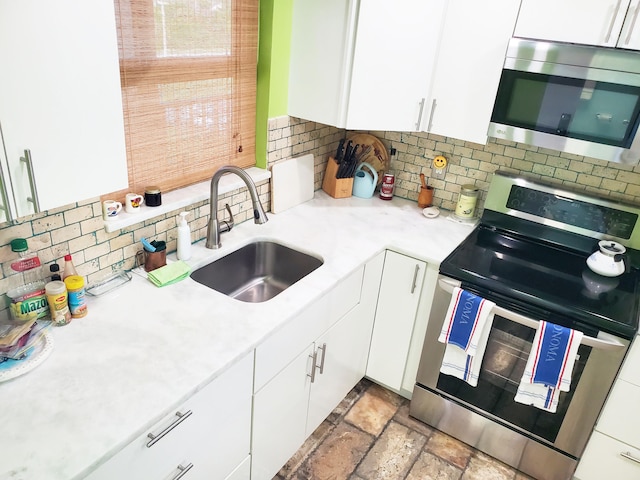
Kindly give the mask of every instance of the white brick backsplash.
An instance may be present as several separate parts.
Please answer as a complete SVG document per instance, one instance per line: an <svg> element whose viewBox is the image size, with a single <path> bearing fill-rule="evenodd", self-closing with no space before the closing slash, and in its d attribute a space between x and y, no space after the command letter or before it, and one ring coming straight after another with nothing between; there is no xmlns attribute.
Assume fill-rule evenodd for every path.
<svg viewBox="0 0 640 480"><path fill-rule="evenodd" d="M473 183L481 189L477 212L482 212L487 189L493 172L500 168L517 174L526 173L589 191L606 194L633 203L640 203L640 167L615 164L501 140L492 139L485 145L424 133L365 131L379 138L389 151L392 146L398 153L391 161L390 169L398 178L395 195L416 201L420 184L419 173L424 173L434 190L434 205L445 209L454 210L461 184ZM100 199L95 198L28 217L15 224L0 224L0 308L7 302L4 296L10 282L7 278L8 261L14 257L8 245L13 238L27 238L31 248L38 252L46 267L55 260L63 268L63 255L71 252L77 269L90 282L99 280L118 269L129 270L135 266L135 254L140 248L141 237L166 240L169 252L176 249L176 218L181 209L112 233L105 232L102 224ZM296 118L284 116L269 120L267 152L268 168L276 161L309 153L314 154L314 188L321 189L327 158L335 152L339 139L349 134L345 130ZM243 189L220 196L217 208L220 216L226 218L225 202L230 204L237 223L252 219L252 207L247 190ZM183 209L189 211L188 221L192 231L192 241L199 241L205 237L210 210L208 200ZM445 155L450 165L443 179L432 178L431 161L437 155ZM270 211L270 181L258 185L259 195L266 209Z"/></svg>

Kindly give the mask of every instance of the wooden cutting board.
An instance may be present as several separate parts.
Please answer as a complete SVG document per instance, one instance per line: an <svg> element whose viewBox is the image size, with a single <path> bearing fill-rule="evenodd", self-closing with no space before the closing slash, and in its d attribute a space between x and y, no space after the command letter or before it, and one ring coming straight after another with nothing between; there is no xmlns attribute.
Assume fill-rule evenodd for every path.
<svg viewBox="0 0 640 480"><path fill-rule="evenodd" d="M271 168L271 209L272 213L279 213L314 198L314 158L313 154L308 154L301 157L283 160L276 162Z"/></svg>

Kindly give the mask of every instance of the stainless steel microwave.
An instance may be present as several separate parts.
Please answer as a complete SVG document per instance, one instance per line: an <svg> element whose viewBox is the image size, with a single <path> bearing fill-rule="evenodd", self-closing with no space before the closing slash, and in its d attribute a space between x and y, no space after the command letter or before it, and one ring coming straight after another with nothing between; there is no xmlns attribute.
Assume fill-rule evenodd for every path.
<svg viewBox="0 0 640 480"><path fill-rule="evenodd" d="M633 164L640 160L640 137L637 133L640 120L640 52L571 44L564 44L513 38L510 42L497 93L488 134L488 136L610 161Z"/></svg>

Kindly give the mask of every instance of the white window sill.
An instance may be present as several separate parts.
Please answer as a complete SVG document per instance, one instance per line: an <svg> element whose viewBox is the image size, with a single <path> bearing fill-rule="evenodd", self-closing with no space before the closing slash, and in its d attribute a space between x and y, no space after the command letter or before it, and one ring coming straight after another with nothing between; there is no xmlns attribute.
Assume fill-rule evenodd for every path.
<svg viewBox="0 0 640 480"><path fill-rule="evenodd" d="M155 207L142 206L140 213L130 214L123 210L116 217L104 221L105 230L110 233L118 230L196 203L210 199L210 179L203 182L162 194L162 205ZM221 195L245 187L245 183L236 175L227 174L220 179L218 193ZM251 177L256 184L263 182L271 178L271 171L254 167L244 169Z"/></svg>

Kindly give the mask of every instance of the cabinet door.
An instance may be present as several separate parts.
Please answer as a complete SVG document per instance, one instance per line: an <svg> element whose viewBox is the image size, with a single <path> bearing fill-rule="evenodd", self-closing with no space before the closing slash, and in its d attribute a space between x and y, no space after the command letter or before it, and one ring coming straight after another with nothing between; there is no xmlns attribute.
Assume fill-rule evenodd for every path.
<svg viewBox="0 0 640 480"><path fill-rule="evenodd" d="M483 2L471 2L460 0L449 0L437 64L434 73L433 86L425 111L424 129L435 134L485 144L487 139L487 132L508 44L511 37L518 12L518 2L511 0L487 0Z"/></svg>
<svg viewBox="0 0 640 480"><path fill-rule="evenodd" d="M605 406L595 429L601 432L636 448L640 450L640 418L634 414L630 414L630 412L635 412L640 402L640 387L627 382L623 380L618 379L615 383L610 393Z"/></svg>
<svg viewBox="0 0 640 480"><path fill-rule="evenodd" d="M515 36L536 39L594 45L607 46L616 46L630 0L522 0L519 14L515 30Z"/></svg>
<svg viewBox="0 0 640 480"><path fill-rule="evenodd" d="M54 2L43 0L0 0L0 63L2 67L0 78L0 119L19 217L33 213L33 207L25 199L31 195L25 162L20 161L25 149L30 149L41 210L50 209L125 188L128 183L114 5L113 0L62 0Z"/></svg>
<svg viewBox="0 0 640 480"><path fill-rule="evenodd" d="M432 69L435 59L446 0L402 0L391 2L384 0L351 1L337 0L294 0L290 61L289 96L289 115L343 128L354 129L407 131L420 131L419 122L429 88Z"/></svg>
<svg viewBox="0 0 640 480"><path fill-rule="evenodd" d="M316 342L316 370L311 390L306 430L306 436L311 435L314 431L358 382L364 377L367 363L371 327L373 319L364 316L359 304L349 312L344 317Z"/></svg>
<svg viewBox="0 0 640 480"><path fill-rule="evenodd" d="M368 377L375 381L393 389L399 391L401 387L413 330L416 314L426 270L426 263L391 251L387 251L385 260L370 349L366 373Z"/></svg>
<svg viewBox="0 0 640 480"><path fill-rule="evenodd" d="M254 403L252 437L252 480L270 480L306 440L305 430L310 390L310 377L314 348L311 344L306 350L297 357L273 379L254 395Z"/></svg>
<svg viewBox="0 0 640 480"><path fill-rule="evenodd" d="M628 480L640 478L640 450L632 448L625 444L596 431L592 435L575 473L574 479L577 480L630 479Z"/></svg>
<svg viewBox="0 0 640 480"><path fill-rule="evenodd" d="M405 0L390 2L386 0L368 0L360 3L357 25L357 34L354 53L348 102L348 113L345 128L352 129L411 131L420 131L420 119L428 91L431 74L436 57L446 0L425 1L417 0Z"/></svg>

